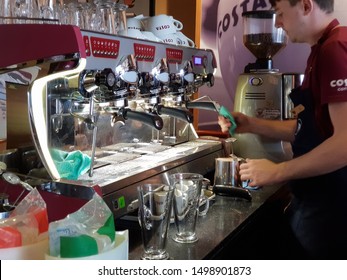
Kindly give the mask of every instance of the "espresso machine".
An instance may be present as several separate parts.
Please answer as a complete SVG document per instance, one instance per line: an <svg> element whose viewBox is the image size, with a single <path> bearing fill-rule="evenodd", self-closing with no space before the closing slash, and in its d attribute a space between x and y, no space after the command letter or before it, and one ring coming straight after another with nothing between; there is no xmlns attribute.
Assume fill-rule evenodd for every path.
<svg viewBox="0 0 347 280"><path fill-rule="evenodd" d="M287 38L283 28L275 28L275 12L270 10L262 10L260 11L251 11L242 13L244 29L243 41L246 48L256 57L256 61L245 66L244 72L239 76L237 84L234 102L234 111L241 112L247 115L254 117L273 120L278 120L289 119L293 117L291 113L292 104L288 96L292 89L300 85L303 79L303 75L296 73L281 73L278 69L274 68L273 61L273 57L282 49L286 46ZM234 145L234 150L237 155L244 158L266 158L273 161L278 162L290 159L292 155L291 147L289 143L275 140L248 133L234 135L238 139Z"/></svg>
<svg viewBox="0 0 347 280"><path fill-rule="evenodd" d="M102 196L117 219L134 210L133 202L137 197L137 186L146 182L159 182L168 183L169 174L180 172L195 172L205 176L214 172L214 159L225 155L225 148L220 140L199 138L194 128L192 110L189 104L193 103L193 96L201 86L213 86L213 74L216 68L216 61L212 50L199 49L80 29L76 26L47 24L10 24L0 26L0 34L12 34L8 38L8 44L0 44L0 75L13 77L19 73L33 73L23 86L27 86L27 99L23 108L17 114L28 114L28 124L33 141L31 150L13 147L22 153L18 165L22 163L28 152L37 156L38 164L32 168L23 169L17 165L17 174L22 180L48 193L54 194L54 199L61 200L64 205L55 212L67 207L62 197L70 197L87 201L96 192ZM70 155L77 151L90 158L87 172L72 178L64 176L55 156L56 152ZM16 93L7 95L9 101ZM13 80L8 83L17 83Z"/></svg>

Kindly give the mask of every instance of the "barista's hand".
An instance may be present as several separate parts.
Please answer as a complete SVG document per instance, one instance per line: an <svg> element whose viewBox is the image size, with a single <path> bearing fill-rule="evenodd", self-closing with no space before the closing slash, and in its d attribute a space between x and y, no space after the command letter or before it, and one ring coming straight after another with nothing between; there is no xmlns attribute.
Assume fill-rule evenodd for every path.
<svg viewBox="0 0 347 280"><path fill-rule="evenodd" d="M234 118L237 125L237 127L235 131L237 133L241 133L250 132L250 117L242 113L238 112L233 112L231 113ZM222 116L218 116L218 124L220 125L221 129L221 131L225 133L228 132L231 126L231 125L230 121L226 118Z"/></svg>
<svg viewBox="0 0 347 280"><path fill-rule="evenodd" d="M226 118L222 116L218 116L218 124L220 125L221 129L221 130L223 133L227 133L229 130L231 126L231 122Z"/></svg>
<svg viewBox="0 0 347 280"><path fill-rule="evenodd" d="M246 162L240 165L240 175L242 181L249 181L248 185L253 187L279 183L282 182L281 177L281 165L273 162L266 159L246 159Z"/></svg>

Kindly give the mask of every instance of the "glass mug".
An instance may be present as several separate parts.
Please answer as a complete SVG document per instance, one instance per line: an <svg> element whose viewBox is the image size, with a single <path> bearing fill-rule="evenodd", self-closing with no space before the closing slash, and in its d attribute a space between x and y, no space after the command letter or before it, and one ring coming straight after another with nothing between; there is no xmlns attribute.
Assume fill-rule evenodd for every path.
<svg viewBox="0 0 347 280"><path fill-rule="evenodd" d="M177 173L170 175L170 186L175 189L173 199L174 220L177 231L173 238L174 241L181 243L192 243L198 241L198 238L195 231L198 215L206 215L209 205L207 197L201 197L202 190L203 176L195 173ZM203 211L198 209L204 207Z"/></svg>

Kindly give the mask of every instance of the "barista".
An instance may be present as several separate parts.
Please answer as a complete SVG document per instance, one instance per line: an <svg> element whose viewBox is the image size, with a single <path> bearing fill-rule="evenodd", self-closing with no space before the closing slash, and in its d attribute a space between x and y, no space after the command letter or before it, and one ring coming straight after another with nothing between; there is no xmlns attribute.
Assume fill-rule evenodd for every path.
<svg viewBox="0 0 347 280"><path fill-rule="evenodd" d="M291 141L294 155L294 159L280 163L275 163L265 159L248 159L240 168L241 180L251 180L250 186L265 185L290 181L293 198L286 212L294 235L306 253L297 257L316 259L334 259L347 257L347 113L347 27L340 26L338 21L333 17L334 0L269 0L276 11L276 27L282 27L292 42L307 43L311 46L311 52L308 59L305 74L305 78L301 87L293 91L290 96L295 106L294 110L298 116L297 120L280 121L260 119L247 116L238 112L233 113L237 126L236 133L253 133L274 138L278 140ZM223 132L227 132L231 124L227 119L220 116L218 122Z"/></svg>

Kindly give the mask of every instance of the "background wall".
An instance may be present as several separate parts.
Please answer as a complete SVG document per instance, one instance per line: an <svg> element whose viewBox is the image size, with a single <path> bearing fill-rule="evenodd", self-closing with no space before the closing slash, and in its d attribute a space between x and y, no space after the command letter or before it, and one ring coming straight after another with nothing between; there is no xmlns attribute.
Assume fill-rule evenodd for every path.
<svg viewBox="0 0 347 280"><path fill-rule="evenodd" d="M200 96L207 95L232 110L236 85L239 74L243 72L245 65L251 62L255 62L255 57L244 47L242 39L243 31L242 13L246 11L257 10L266 10L271 8L268 0L202 0L201 35L200 47L203 48L213 49L217 60L218 67L215 78L215 86L211 88L202 87L200 91ZM289 72L296 72L303 73L310 48L307 44L294 44L289 42L287 46L276 55L273 60L274 68L278 68L280 72L284 73ZM217 113L201 110L199 116L199 129L210 129L219 131L220 129L217 123ZM344 16L347 11L347 0L335 0L335 14L342 24L347 25L347 18Z"/></svg>

